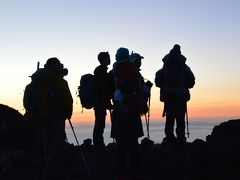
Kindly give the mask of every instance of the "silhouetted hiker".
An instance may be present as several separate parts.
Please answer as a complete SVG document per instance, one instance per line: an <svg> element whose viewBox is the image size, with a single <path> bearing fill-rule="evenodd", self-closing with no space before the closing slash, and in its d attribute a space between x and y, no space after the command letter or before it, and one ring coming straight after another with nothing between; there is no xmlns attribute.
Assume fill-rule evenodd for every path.
<svg viewBox="0 0 240 180"><path fill-rule="evenodd" d="M113 70L115 86L116 90L114 94L114 107L112 117L112 122L111 137L116 138L117 152L117 179L119 180L127 178L132 179L137 179L138 167L138 138L143 136L142 121L141 123L139 100L140 102L140 95L141 83L139 78L139 74L135 66L129 59L129 53L128 49L124 48L118 48L116 55L116 61L113 66ZM129 167L126 165L129 164Z"/></svg>
<svg viewBox="0 0 240 180"><path fill-rule="evenodd" d="M65 143L66 136L65 131L65 120L71 118L73 101L71 93L69 89L67 81L62 78L69 73L60 62L57 58L49 58L43 68L38 69L31 77L33 81L26 87L24 97L24 106L26 110L25 116L27 121L34 127L38 130L42 139L44 147L44 158L46 162L43 175L43 179L48 179L50 175L56 173L56 170L59 158L64 150L66 144Z"/></svg>
<svg viewBox="0 0 240 180"><path fill-rule="evenodd" d="M141 116L145 116L147 129L147 135L148 139L144 139L146 140L150 139L149 128L150 110L150 106L151 88L153 84L148 80L145 83L144 79L145 80L141 73L140 74L141 68L140 70L142 63L142 59L144 59L144 57L137 53L133 53L133 51L130 56L130 61L134 64L137 69L139 78L141 83L141 92L140 109L140 114Z"/></svg>
<svg viewBox="0 0 240 180"><path fill-rule="evenodd" d="M100 64L94 71L93 85L94 103L95 123L93 133L93 143L96 149L102 149L105 147L103 135L105 126L106 113L106 109L112 109L112 104L111 104L109 95L108 90L108 72L107 74L108 65L110 65L110 56L108 52L100 52L98 55L98 60Z"/></svg>
<svg viewBox="0 0 240 180"><path fill-rule="evenodd" d="M166 136L163 142L172 143L176 142L182 143L186 141L185 132L185 114L187 111L187 103L190 99L190 95L189 88L193 87L195 83L195 78L190 68L185 64L186 58L182 55L180 50L180 46L176 44L170 52L170 53L165 56L162 60L164 64L162 69L157 72L155 78L155 83L157 87L160 87L160 100L164 103L164 107L163 118L166 114L165 134ZM176 138L174 132L174 125L176 119Z"/></svg>
<svg viewBox="0 0 240 180"><path fill-rule="evenodd" d="M140 108L140 114L145 116L146 120L147 129L148 133L147 132L148 138L150 138L149 133L149 120L150 116L149 112L150 104L150 94L151 88L153 84L148 80L145 83L145 79L140 72L141 70L140 68L142 64L142 59L144 59L144 57L137 53L133 53L133 51L130 56L130 61L134 63L135 67L137 68L138 74L141 84L140 83L141 89L140 93L141 91Z"/></svg>

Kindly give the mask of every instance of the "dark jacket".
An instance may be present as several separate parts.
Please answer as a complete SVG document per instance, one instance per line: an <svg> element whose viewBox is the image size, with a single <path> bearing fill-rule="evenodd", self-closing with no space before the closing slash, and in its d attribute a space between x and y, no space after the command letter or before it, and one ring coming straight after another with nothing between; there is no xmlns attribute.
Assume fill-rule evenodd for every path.
<svg viewBox="0 0 240 180"><path fill-rule="evenodd" d="M94 109L100 109L104 110L108 107L110 103L110 99L108 91L108 78L107 67L102 65L99 65L94 71L93 87L94 99Z"/></svg>
<svg viewBox="0 0 240 180"><path fill-rule="evenodd" d="M33 74L32 77L32 83L35 84L50 84L52 88L52 94L53 98L54 99L49 102L49 122L53 121L64 120L68 118L71 118L72 114L73 106L73 101L71 93L69 89L67 81L63 79L63 77L56 73L47 69L43 68L44 69L40 69Z"/></svg>
<svg viewBox="0 0 240 180"><path fill-rule="evenodd" d="M132 138L137 138L143 136L143 131L141 119L140 114L140 105L139 107L140 95L141 81L139 77L139 73L136 69L133 63L129 61L125 61L123 62L119 62L115 63L113 68L114 76L114 80L116 89L120 90L124 96L126 96L122 102L114 101L114 109L112 117L112 122L111 137L116 138L125 138L123 139Z"/></svg>
<svg viewBox="0 0 240 180"><path fill-rule="evenodd" d="M185 101L191 100L190 99L190 94L189 89L193 87L195 84L195 79L194 75L189 67L185 64L186 60L186 58L180 53L171 53L171 52L165 56L162 61L164 62L163 68L156 72L155 77L155 82L156 86L160 88L160 100L164 102L167 100L171 100L178 99Z"/></svg>

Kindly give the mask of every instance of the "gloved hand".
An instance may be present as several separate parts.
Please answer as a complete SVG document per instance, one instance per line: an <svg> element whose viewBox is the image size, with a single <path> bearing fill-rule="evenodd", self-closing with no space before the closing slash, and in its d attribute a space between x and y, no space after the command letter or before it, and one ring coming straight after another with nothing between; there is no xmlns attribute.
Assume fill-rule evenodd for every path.
<svg viewBox="0 0 240 180"><path fill-rule="evenodd" d="M113 109L113 106L110 101L108 104L107 102L106 109L111 110Z"/></svg>
<svg viewBox="0 0 240 180"><path fill-rule="evenodd" d="M145 83L145 85L150 88L153 86L153 82L152 84L149 80Z"/></svg>

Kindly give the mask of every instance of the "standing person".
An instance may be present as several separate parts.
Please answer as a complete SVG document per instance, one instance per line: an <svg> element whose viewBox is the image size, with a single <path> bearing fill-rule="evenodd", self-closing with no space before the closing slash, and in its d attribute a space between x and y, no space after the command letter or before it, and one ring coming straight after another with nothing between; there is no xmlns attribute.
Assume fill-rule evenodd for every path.
<svg viewBox="0 0 240 180"><path fill-rule="evenodd" d="M119 180L127 178L133 180L137 179L138 171L139 167L138 158L138 138L143 136L143 132L141 120L140 115L140 105L139 107L141 82L140 81L138 72L135 66L129 59L129 53L128 49L124 48L118 48L116 55L116 61L113 66L113 70L114 80L116 90L114 94L114 104L111 134L111 138L112 137L116 139L117 151L117 179ZM129 164L129 167L126 165Z"/></svg>
<svg viewBox="0 0 240 180"><path fill-rule="evenodd" d="M98 55L98 60L100 64L94 71L93 87L94 101L95 124L94 126L93 133L93 143L96 149L100 150L104 149L105 146L103 134L104 132L106 116L106 109L112 109L112 104L111 106L110 98L108 92L108 72L107 74L108 65L110 65L110 56L108 52L100 52Z"/></svg>
<svg viewBox="0 0 240 180"><path fill-rule="evenodd" d="M72 115L73 101L71 93L69 89L67 81L62 78L69 72L63 66L58 59L54 57L47 60L47 61L43 68L38 69L31 77L33 81L26 87L24 95L24 107L26 108L26 112L25 116L30 125L37 129L41 137L43 143L44 149L44 158L46 162L44 168L43 179L49 179L55 175L59 158L64 151L66 135L65 130L65 120L70 119Z"/></svg>
<svg viewBox="0 0 240 180"><path fill-rule="evenodd" d="M173 143L177 141L179 143L183 143L186 141L185 132L185 114L187 110L187 103L190 99L190 95L189 88L193 87L195 83L195 79L194 75L189 67L185 63L186 59L181 53L180 46L176 43L173 48L162 60L164 64L162 69L157 72L155 78L155 82L156 86L160 88L160 99L164 104L164 109L163 116L167 115L166 116L165 133L166 137L165 137L163 142L169 143ZM174 125L176 119L176 138L174 132Z"/></svg>
<svg viewBox="0 0 240 180"><path fill-rule="evenodd" d="M134 64L138 72L138 76L140 81L141 96L140 109L140 114L146 114L149 110L148 104L147 104L149 100L150 96L150 91L153 84L148 80L145 83L145 79L142 75L140 71L141 71L142 59L144 59L144 57L137 53L131 53L130 57L130 61Z"/></svg>

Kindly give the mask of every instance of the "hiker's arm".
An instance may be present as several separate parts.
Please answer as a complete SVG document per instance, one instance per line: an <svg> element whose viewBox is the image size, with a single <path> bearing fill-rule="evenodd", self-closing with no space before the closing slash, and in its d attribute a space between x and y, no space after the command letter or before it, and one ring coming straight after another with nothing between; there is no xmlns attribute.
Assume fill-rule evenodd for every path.
<svg viewBox="0 0 240 180"><path fill-rule="evenodd" d="M62 104L64 109L64 114L65 118L66 118L70 119L72 115L73 105L73 99L69 88L68 85L67 81L63 80L60 85L61 86L60 95L62 100Z"/></svg>

